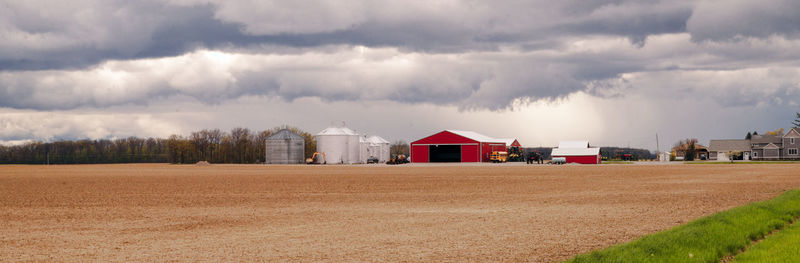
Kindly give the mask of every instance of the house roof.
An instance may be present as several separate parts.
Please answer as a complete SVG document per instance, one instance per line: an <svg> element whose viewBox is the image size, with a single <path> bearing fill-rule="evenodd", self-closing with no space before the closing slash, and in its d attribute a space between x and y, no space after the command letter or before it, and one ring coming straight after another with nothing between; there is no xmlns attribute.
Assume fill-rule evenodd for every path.
<svg viewBox="0 0 800 263"><path fill-rule="evenodd" d="M800 136L800 129L798 128L791 128L784 136L784 138L791 137L793 137Z"/></svg>
<svg viewBox="0 0 800 263"><path fill-rule="evenodd" d="M779 149L781 148L776 145L772 143L769 144L763 147L763 149Z"/></svg>
<svg viewBox="0 0 800 263"><path fill-rule="evenodd" d="M589 145L588 141L561 141L559 144L558 148L560 149L571 148L576 148L580 149L582 148L584 149L589 147Z"/></svg>
<svg viewBox="0 0 800 263"><path fill-rule="evenodd" d="M493 138L490 137L476 132L469 131L447 130L445 131L447 131L466 138L481 142L505 142L501 140Z"/></svg>
<svg viewBox="0 0 800 263"><path fill-rule="evenodd" d="M595 156L600 154L600 148L559 148L561 147L552 149L551 156Z"/></svg>
<svg viewBox="0 0 800 263"><path fill-rule="evenodd" d="M762 144L777 143L781 143L782 139L781 140L781 136L771 135L752 135L751 138L751 143L756 144Z"/></svg>
<svg viewBox="0 0 800 263"><path fill-rule="evenodd" d="M735 139L733 140L711 140L708 149L712 152L719 152L740 151L750 151L750 141L743 139Z"/></svg>
<svg viewBox="0 0 800 263"><path fill-rule="evenodd" d="M288 139L293 140L304 140L304 138L292 132L288 129L282 129L280 130L274 134L268 137L267 136L267 140L284 140Z"/></svg>

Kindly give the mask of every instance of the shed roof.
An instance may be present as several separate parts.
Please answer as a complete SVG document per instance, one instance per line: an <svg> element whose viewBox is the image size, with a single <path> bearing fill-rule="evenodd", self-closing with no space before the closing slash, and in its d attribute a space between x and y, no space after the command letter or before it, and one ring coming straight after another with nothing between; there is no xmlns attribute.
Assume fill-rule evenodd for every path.
<svg viewBox="0 0 800 263"><path fill-rule="evenodd" d="M282 129L267 138L267 140L284 140L288 139L293 140L304 140L304 138L288 129Z"/></svg>
<svg viewBox="0 0 800 263"><path fill-rule="evenodd" d="M600 148L559 148L561 147L552 149L551 156L596 156L600 154Z"/></svg>
<svg viewBox="0 0 800 263"><path fill-rule="evenodd" d="M714 152L742 151L751 151L750 145L750 141L745 139L736 139L732 140L711 140L709 146L709 151Z"/></svg>

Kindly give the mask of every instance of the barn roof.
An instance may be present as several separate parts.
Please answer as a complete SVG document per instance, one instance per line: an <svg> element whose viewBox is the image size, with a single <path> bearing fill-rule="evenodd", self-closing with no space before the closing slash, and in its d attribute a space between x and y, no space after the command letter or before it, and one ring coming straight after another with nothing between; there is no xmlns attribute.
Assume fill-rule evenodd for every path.
<svg viewBox="0 0 800 263"><path fill-rule="evenodd" d="M600 148L553 148L550 156L595 156L600 154Z"/></svg>
<svg viewBox="0 0 800 263"><path fill-rule="evenodd" d="M296 134L288 129L282 129L280 130L274 134L268 137L267 136L267 140L284 140L288 139L293 140L304 140L304 138L303 137Z"/></svg>
<svg viewBox="0 0 800 263"><path fill-rule="evenodd" d="M492 138L488 136L476 132L468 131L448 130L447 131L463 137L465 137L476 141L483 142L504 142L503 140L499 139Z"/></svg>
<svg viewBox="0 0 800 263"><path fill-rule="evenodd" d="M507 138L503 138L505 139L496 139L503 142L507 145L505 146L509 147L513 145L512 144L517 140L512 138L511 139Z"/></svg>

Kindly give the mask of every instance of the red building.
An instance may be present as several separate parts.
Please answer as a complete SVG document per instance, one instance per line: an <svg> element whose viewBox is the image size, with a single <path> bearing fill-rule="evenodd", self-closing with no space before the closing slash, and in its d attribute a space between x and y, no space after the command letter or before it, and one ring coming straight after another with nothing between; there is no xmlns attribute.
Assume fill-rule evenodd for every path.
<svg viewBox="0 0 800 263"><path fill-rule="evenodd" d="M592 164L600 164L601 162L600 148L592 148L587 141L570 141L566 142L560 142L558 148L554 148L551 154L552 158L565 158L567 163Z"/></svg>
<svg viewBox="0 0 800 263"><path fill-rule="evenodd" d="M477 133L469 131L462 131L446 130L418 140L411 143L411 162L416 163L441 162L488 162L492 151L507 151L506 142Z"/></svg>

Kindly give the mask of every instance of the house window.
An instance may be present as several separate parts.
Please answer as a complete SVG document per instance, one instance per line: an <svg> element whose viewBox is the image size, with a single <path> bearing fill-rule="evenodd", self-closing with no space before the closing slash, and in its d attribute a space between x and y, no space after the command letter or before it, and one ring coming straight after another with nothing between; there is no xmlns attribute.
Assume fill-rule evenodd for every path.
<svg viewBox="0 0 800 263"><path fill-rule="evenodd" d="M752 153L753 157L758 157L758 152L754 152Z"/></svg>
<svg viewBox="0 0 800 263"><path fill-rule="evenodd" d="M790 138L790 144L795 144L795 138Z"/></svg>
<svg viewBox="0 0 800 263"><path fill-rule="evenodd" d="M798 155L798 149L796 148L791 148L793 149L788 149L788 155Z"/></svg>

